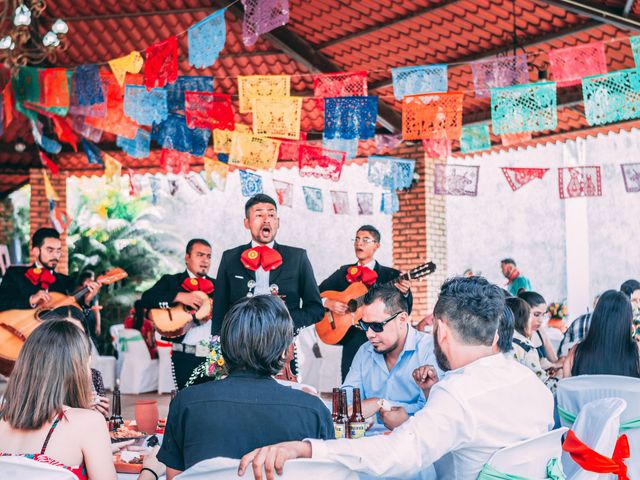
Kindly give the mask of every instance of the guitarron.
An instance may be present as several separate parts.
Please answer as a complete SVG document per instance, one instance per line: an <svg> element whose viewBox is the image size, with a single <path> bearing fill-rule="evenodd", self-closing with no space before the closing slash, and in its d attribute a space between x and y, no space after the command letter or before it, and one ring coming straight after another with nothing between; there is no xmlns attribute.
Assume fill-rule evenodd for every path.
<svg viewBox="0 0 640 480"><path fill-rule="evenodd" d="M206 322L211 318L212 312L213 301L206 293L199 291L195 291L190 292L202 298L203 302L198 310L192 310L188 307L178 302L173 306L167 309L158 308L150 309L148 313L148 317L153 323L157 331L165 337L170 338L178 337L184 335L195 323L194 319L200 322Z"/></svg>

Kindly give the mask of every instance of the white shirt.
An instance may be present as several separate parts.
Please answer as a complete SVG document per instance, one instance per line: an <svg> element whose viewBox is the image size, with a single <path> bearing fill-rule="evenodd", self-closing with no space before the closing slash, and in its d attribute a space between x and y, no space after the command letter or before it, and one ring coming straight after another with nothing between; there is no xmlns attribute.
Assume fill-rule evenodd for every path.
<svg viewBox="0 0 640 480"><path fill-rule="evenodd" d="M483 466L497 450L523 440L543 434L553 425L553 398L551 393L529 369L501 354L482 358L462 368L450 372L432 388L426 406L388 436L377 436L354 440L345 439L325 441L311 440L313 459L328 459L342 464L351 469L379 477L392 478L417 478L433 463L439 479L475 480Z"/></svg>
<svg viewBox="0 0 640 480"><path fill-rule="evenodd" d="M254 295L268 295L272 293L269 287L269 277L270 273L264 270L261 264L255 272L256 280L256 285L253 291ZM252 248L262 245L252 240L251 244ZM270 248L273 248L275 242L273 241L266 245Z"/></svg>
<svg viewBox="0 0 640 480"><path fill-rule="evenodd" d="M207 322L198 326L192 326L183 339L182 343L186 345L196 345L202 340L207 340L211 334L211 325ZM197 278L197 276L187 269L188 274L190 278Z"/></svg>

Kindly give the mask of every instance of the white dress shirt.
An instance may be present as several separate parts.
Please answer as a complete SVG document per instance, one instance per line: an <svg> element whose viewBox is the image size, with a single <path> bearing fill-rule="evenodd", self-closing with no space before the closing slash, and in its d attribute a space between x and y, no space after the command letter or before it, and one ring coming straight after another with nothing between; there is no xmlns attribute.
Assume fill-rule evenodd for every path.
<svg viewBox="0 0 640 480"><path fill-rule="evenodd" d="M202 340L208 339L211 334L211 326L209 322L207 322L198 326L192 326L186 334L182 342L183 344L190 345L196 345ZM197 278L197 276L187 269L188 274L190 278Z"/></svg>
<svg viewBox="0 0 640 480"><path fill-rule="evenodd" d="M269 281L270 272L265 271L260 264L255 272L256 280L256 285L253 291L254 295L266 295L271 294L270 286ZM252 248L262 245L255 242L253 239L251 243ZM273 248L275 242L273 241L266 245L270 248Z"/></svg>
<svg viewBox="0 0 640 480"><path fill-rule="evenodd" d="M497 450L523 440L543 434L553 425L553 398L550 392L528 368L500 354L482 358L462 368L450 372L432 388L426 406L388 436L376 436L355 440L345 439L325 441L311 440L313 459L328 459L342 464L353 470L384 478L418 478L433 463L440 480L475 480L483 466Z"/></svg>

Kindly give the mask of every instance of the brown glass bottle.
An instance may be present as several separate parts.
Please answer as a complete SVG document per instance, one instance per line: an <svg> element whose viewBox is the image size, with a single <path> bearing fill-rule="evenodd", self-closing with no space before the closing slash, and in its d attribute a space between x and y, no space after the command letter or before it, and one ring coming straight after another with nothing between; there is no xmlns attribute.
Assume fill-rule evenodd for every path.
<svg viewBox="0 0 640 480"><path fill-rule="evenodd" d="M335 424L340 412L340 388L333 388L332 397L332 419Z"/></svg>
<svg viewBox="0 0 640 480"><path fill-rule="evenodd" d="M344 425L344 438L350 438L349 423L348 406L346 390L341 389L340 394L341 402L341 412L338 418L337 423Z"/></svg>
<svg viewBox="0 0 640 480"><path fill-rule="evenodd" d="M354 388L353 393L352 414L349 420L349 428L350 438L362 438L366 432L367 424L362 414L362 410L360 392L360 388Z"/></svg>
<svg viewBox="0 0 640 480"><path fill-rule="evenodd" d="M113 393L112 414L109 420L109 429L112 431L117 431L124 423L121 414L121 396L119 388L119 385L116 384Z"/></svg>
<svg viewBox="0 0 640 480"><path fill-rule="evenodd" d="M335 439L345 438L346 432L345 426L342 421L342 409L341 388L334 388L333 393L332 418L335 413L333 420L335 435Z"/></svg>

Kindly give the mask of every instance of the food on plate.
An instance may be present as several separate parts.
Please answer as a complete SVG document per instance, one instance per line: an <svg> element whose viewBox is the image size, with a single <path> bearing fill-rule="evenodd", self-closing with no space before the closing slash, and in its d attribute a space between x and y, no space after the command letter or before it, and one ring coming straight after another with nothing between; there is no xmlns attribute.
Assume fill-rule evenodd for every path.
<svg viewBox="0 0 640 480"><path fill-rule="evenodd" d="M121 426L114 432L110 432L112 442L122 441L131 439L135 439L140 438L145 436L145 434L136 430L131 429L126 426Z"/></svg>

